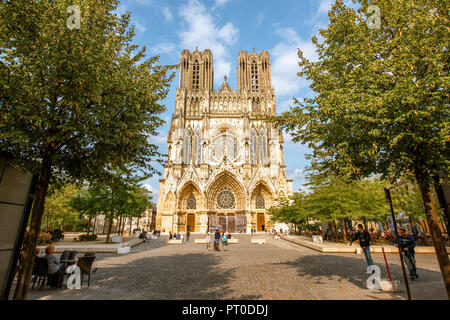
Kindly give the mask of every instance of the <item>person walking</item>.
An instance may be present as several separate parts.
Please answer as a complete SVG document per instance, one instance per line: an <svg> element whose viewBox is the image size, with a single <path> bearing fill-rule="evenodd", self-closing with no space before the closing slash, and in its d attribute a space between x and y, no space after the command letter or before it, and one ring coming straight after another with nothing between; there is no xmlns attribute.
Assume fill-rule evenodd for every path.
<svg viewBox="0 0 450 320"><path fill-rule="evenodd" d="M190 238L190 231L188 230L186 234L186 242L188 242Z"/></svg>
<svg viewBox="0 0 450 320"><path fill-rule="evenodd" d="M370 252L370 234L364 228L362 224L358 224L358 230L355 234L350 243L350 247L354 241L359 240L359 243L364 253L368 266L373 265L373 263Z"/></svg>
<svg viewBox="0 0 450 320"><path fill-rule="evenodd" d="M209 250L211 242L211 238L207 230L205 239L206 245L206 249Z"/></svg>
<svg viewBox="0 0 450 320"><path fill-rule="evenodd" d="M416 243L412 236L406 234L406 230L403 228L399 228L398 232L399 236L399 241L396 239L394 239L394 246L400 246L403 260L407 266L410 273L411 280L419 279L419 275L418 277L416 270L415 249Z"/></svg>
<svg viewBox="0 0 450 320"><path fill-rule="evenodd" d="M227 240L228 240L226 236L225 237L225 233L222 233L221 237L222 245L223 247L227 245Z"/></svg>
<svg viewBox="0 0 450 320"><path fill-rule="evenodd" d="M219 231L220 230L216 230L214 237L215 238L214 243L215 250L220 251L220 246L219 248L221 235Z"/></svg>

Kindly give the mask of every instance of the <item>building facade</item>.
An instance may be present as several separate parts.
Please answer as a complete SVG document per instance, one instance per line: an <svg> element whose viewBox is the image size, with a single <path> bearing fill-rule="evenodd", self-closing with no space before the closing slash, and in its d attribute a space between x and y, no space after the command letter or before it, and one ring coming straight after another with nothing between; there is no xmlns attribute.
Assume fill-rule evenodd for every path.
<svg viewBox="0 0 450 320"><path fill-rule="evenodd" d="M268 210L278 197L285 197L292 194L292 180L286 180L286 168L283 157L283 137L281 132L273 127L267 118L276 115L276 104L275 93L271 83L270 56L266 50L260 53L240 51L238 58L237 77L237 91L231 90L225 76L223 85L216 91L213 86L213 56L210 50L191 52L183 49L180 57L179 82L176 94L175 108L168 137L168 157L164 170L164 178L160 180L156 222L156 228L164 233L173 232L203 232L219 229L224 232L243 232L250 233L251 228L261 232L273 227Z"/></svg>

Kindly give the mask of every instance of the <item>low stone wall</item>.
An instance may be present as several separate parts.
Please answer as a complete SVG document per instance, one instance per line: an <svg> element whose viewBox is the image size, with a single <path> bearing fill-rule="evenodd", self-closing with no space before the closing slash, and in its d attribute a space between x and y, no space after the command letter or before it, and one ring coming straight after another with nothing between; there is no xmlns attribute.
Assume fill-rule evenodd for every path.
<svg viewBox="0 0 450 320"><path fill-rule="evenodd" d="M183 244L183 240L179 239L170 239L172 240L168 240L167 244Z"/></svg>
<svg viewBox="0 0 450 320"><path fill-rule="evenodd" d="M119 249L120 248L137 246L136 245L144 241L138 238L137 238L122 243L116 244L91 244L63 245L59 245L55 246L55 253L61 253L66 250L75 251L82 253L118 253ZM44 254L46 246L38 246L38 247Z"/></svg>
<svg viewBox="0 0 450 320"><path fill-rule="evenodd" d="M251 239L251 243L254 244L264 244L266 243L266 239Z"/></svg>

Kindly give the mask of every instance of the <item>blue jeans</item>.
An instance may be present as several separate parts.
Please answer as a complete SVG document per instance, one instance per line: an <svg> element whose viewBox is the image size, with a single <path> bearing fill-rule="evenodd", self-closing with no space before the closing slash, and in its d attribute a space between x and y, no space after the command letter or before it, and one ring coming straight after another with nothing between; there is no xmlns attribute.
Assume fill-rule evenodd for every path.
<svg viewBox="0 0 450 320"><path fill-rule="evenodd" d="M373 263L370 252L370 247L366 247L365 250L363 247L362 249L364 253L368 266L373 265Z"/></svg>

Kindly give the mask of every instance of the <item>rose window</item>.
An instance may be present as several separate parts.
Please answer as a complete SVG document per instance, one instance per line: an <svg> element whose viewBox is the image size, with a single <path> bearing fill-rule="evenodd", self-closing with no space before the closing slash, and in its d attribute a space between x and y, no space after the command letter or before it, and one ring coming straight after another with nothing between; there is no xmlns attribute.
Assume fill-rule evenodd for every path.
<svg viewBox="0 0 450 320"><path fill-rule="evenodd" d="M224 161L231 162L236 161L239 156L239 142L237 138L230 134L224 133L213 140L211 147L212 153L212 157L215 161L220 162Z"/></svg>
<svg viewBox="0 0 450 320"><path fill-rule="evenodd" d="M216 200L216 204L218 209L234 209L235 207L235 203L236 203L234 194L232 192L229 188L225 187L219 192L219 193Z"/></svg>

